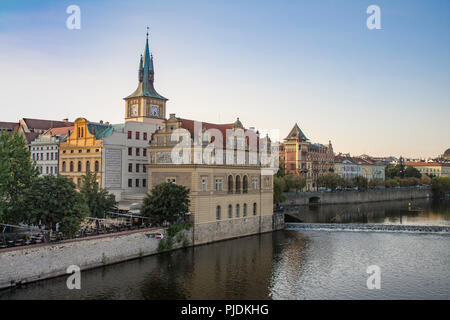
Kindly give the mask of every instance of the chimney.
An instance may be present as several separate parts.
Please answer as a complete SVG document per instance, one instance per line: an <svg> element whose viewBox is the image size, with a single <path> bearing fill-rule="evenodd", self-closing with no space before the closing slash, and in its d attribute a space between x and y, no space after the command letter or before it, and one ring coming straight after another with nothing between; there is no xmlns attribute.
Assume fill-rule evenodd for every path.
<svg viewBox="0 0 450 320"><path fill-rule="evenodd" d="M65 118L61 120L64 122L68 122L68 118Z"/></svg>

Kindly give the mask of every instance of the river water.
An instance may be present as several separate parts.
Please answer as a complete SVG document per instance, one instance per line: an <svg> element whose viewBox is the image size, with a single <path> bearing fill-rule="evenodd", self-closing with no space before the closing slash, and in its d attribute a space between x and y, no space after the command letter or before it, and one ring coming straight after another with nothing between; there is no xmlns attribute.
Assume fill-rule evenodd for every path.
<svg viewBox="0 0 450 320"><path fill-rule="evenodd" d="M82 272L81 290L67 290L65 277L46 280L19 287L0 291L0 299L450 299L450 234L391 232L387 233L366 231L361 232L302 230L283 230L277 232L220 242L143 258ZM315 208L301 208L299 214L305 222L382 223L430 225L450 225L450 206L448 202L435 204L427 200L416 201L410 206L408 202L400 201L359 205L335 206ZM381 288L369 290L366 283L368 278L367 267L374 265L380 266Z"/></svg>

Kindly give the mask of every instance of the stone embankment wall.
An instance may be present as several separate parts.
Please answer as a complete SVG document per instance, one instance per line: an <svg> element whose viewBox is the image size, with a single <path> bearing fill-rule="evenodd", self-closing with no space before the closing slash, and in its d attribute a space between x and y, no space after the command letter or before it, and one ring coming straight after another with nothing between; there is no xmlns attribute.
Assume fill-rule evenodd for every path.
<svg viewBox="0 0 450 320"><path fill-rule="evenodd" d="M296 193L294 192L285 193L287 200L282 204L287 205L306 205L314 203L323 204L332 204L355 203L374 202L396 200L410 200L422 198L432 197L432 191L430 187L421 187L419 188L415 187L407 188L395 188L379 189L364 191L350 191L328 192L300 192Z"/></svg>
<svg viewBox="0 0 450 320"><path fill-rule="evenodd" d="M57 243L33 245L29 246L4 249L0 250L0 288L10 287L15 285L63 275L66 275L67 268L72 265L80 267L81 271L110 264L150 255L158 253L159 241L156 237L156 233L162 233L167 238L166 229L162 228L145 229L64 241ZM197 225L189 230L183 230L185 239L189 240L188 246L208 243L222 240L268 232L284 228L284 215L276 214L272 216L257 216L244 219L237 219ZM183 241L175 244L166 250L178 249L187 244Z"/></svg>

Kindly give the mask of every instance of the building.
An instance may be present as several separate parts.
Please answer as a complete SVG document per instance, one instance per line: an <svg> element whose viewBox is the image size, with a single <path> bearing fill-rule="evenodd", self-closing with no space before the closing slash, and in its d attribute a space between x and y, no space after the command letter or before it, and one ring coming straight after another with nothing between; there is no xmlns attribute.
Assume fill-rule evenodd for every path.
<svg viewBox="0 0 450 320"><path fill-rule="evenodd" d="M359 157L352 157L353 161L359 163L361 163L361 175L367 179L368 180L379 179L384 181L385 179L385 167L386 167L383 162L374 160L368 156L364 155L363 155Z"/></svg>
<svg viewBox="0 0 450 320"><path fill-rule="evenodd" d="M331 142L330 140L327 147L326 145L315 143L311 143L296 123L280 147L280 163L284 164L286 174L299 175L306 179L306 190L313 190L317 187L316 182L319 176L334 170L334 154Z"/></svg>
<svg viewBox="0 0 450 320"><path fill-rule="evenodd" d="M348 154L342 154L340 153L334 157L334 172L339 175L345 179L352 179L358 176L362 176L362 162L352 157Z"/></svg>
<svg viewBox="0 0 450 320"><path fill-rule="evenodd" d="M30 148L32 160L33 160L41 175L55 175L59 174L59 147L60 143L65 141L73 129L73 127L64 127L60 128L53 128L40 135L32 141L30 143Z"/></svg>
<svg viewBox="0 0 450 320"><path fill-rule="evenodd" d="M67 118L61 121L53 120L36 119L28 118L23 118L19 120L19 124L18 131L25 133L36 133L41 134L52 128L67 127L72 127L73 123L69 122Z"/></svg>
<svg viewBox="0 0 450 320"><path fill-rule="evenodd" d="M11 133L19 129L19 123L15 122L0 122L0 131L7 131L5 132Z"/></svg>
<svg viewBox="0 0 450 320"><path fill-rule="evenodd" d="M125 104L125 122L113 125L102 121L98 122L91 122L84 118L75 119L73 132L61 146L60 161L61 174L69 177L79 186L81 186L82 177L88 171L96 171L99 184L115 195L117 201L131 202L143 199L147 192L147 168L148 158L147 149L151 135L162 125L166 115L166 103L168 99L157 93L154 87L154 75L153 58L149 50L148 38L147 36L144 55L140 58L138 70L138 87L132 94L124 98Z"/></svg>
<svg viewBox="0 0 450 320"><path fill-rule="evenodd" d="M450 163L427 162L421 161L419 162L406 162L405 165L407 167L413 167L420 171L421 175L427 175L432 177L436 176L441 177L439 176L450 177Z"/></svg>
<svg viewBox="0 0 450 320"><path fill-rule="evenodd" d="M261 157L263 150L271 150L270 141L266 139L266 149L261 148L261 140L256 132L244 128L239 119L233 123L223 124L203 123L177 117L173 114L163 122L162 127L153 134L149 148L149 189L163 182L177 183L190 189L190 221L194 223L194 244L204 243L273 230L274 219L273 210L273 172L262 164ZM181 143L184 147L181 154L173 148L179 148Z"/></svg>

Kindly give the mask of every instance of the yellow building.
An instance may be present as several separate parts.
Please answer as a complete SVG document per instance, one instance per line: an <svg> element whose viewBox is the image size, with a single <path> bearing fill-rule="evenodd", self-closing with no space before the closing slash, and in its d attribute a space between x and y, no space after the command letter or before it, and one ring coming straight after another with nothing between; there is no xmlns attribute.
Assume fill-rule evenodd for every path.
<svg viewBox="0 0 450 320"><path fill-rule="evenodd" d="M102 169L102 160L103 138L98 139L95 134L96 128L98 129L97 124L93 124L84 118L77 118L74 123L74 129L65 142L61 142L60 147L59 166L60 170L60 174L69 178L76 184L78 188L81 186L82 176L86 174L87 171L96 171L99 184L101 185L103 172ZM102 124L98 124L99 126L103 126Z"/></svg>
<svg viewBox="0 0 450 320"><path fill-rule="evenodd" d="M421 161L417 162L408 162L404 165L413 167L419 170L422 175L435 176L439 176L450 177L450 164L448 163L428 162Z"/></svg>
<svg viewBox="0 0 450 320"><path fill-rule="evenodd" d="M224 239L260 233L273 230L274 223L273 206L273 172L263 166L260 161L252 162L254 156L259 157L261 149L257 151L251 147L249 141L254 138L260 140L255 132L244 129L238 118L235 123L225 124L199 123L202 143L198 148L193 146L191 138L195 136L195 121L186 119L178 118L172 113L169 119L164 121L161 129L156 131L153 135L149 150L150 159L148 172L149 190L154 186L164 182L170 182L182 185L190 189L190 219L194 224L194 239L195 244L212 242ZM242 142L246 144L242 154L243 163L234 162L239 156L236 149L225 147L219 142L218 136L228 137L227 130L243 129L249 139L243 138ZM172 133L182 129L187 138L189 143L184 150L190 155L181 163L176 162L173 151L179 140L172 140ZM212 143L215 147L211 154L213 158L205 157L206 152ZM223 161L218 161L219 155L222 151L232 156L223 155ZM214 131L214 140L208 133ZM232 163L225 159L232 159ZM238 146L240 141L235 141Z"/></svg>

